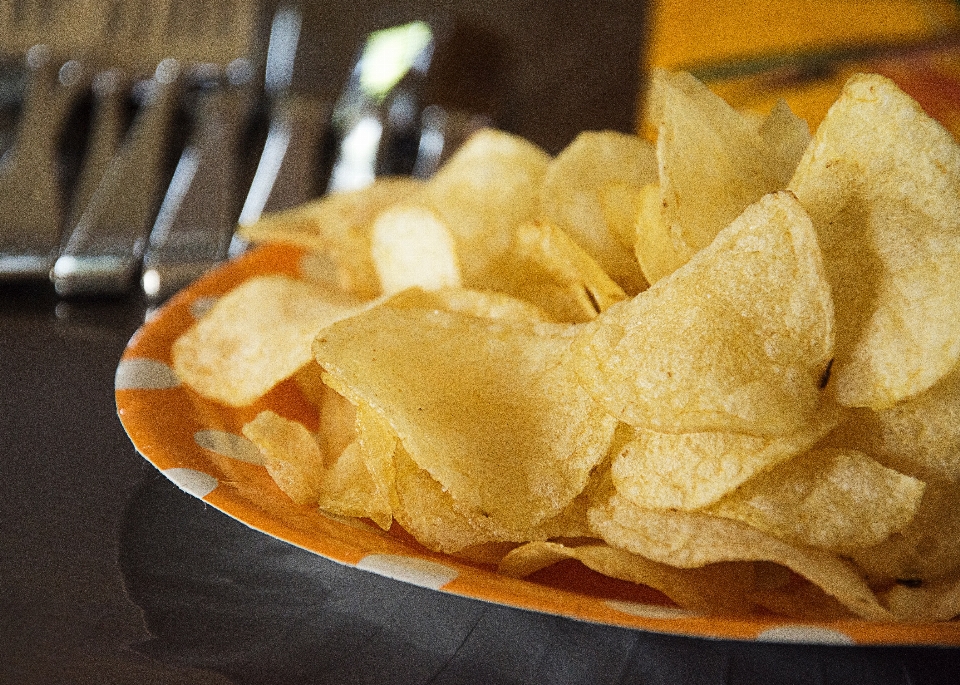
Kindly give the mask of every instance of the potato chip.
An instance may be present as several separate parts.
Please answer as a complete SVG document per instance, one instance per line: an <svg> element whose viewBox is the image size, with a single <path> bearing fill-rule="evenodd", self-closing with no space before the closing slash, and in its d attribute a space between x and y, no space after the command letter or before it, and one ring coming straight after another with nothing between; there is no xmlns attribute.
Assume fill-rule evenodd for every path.
<svg viewBox="0 0 960 685"><path fill-rule="evenodd" d="M817 586L787 569L771 562L754 562L754 573L756 585L748 598L756 605L779 615L813 621L830 621L850 618L854 615L835 598L829 595Z"/></svg>
<svg viewBox="0 0 960 685"><path fill-rule="evenodd" d="M657 180L657 162L652 146L638 137L612 131L592 131L581 133L551 162L544 179L541 194L541 212L547 222L563 230L600 265L607 274L632 296L647 286L632 252L632 240L623 241L619 236L622 229L608 223L600 197L612 184L619 183L638 189Z"/></svg>
<svg viewBox="0 0 960 685"><path fill-rule="evenodd" d="M789 186L814 220L837 310L837 356L831 377L840 403L882 409L930 387L956 364L960 353L960 147L947 132L889 80L877 75L861 75L852 77L818 129Z"/></svg>
<svg viewBox="0 0 960 685"><path fill-rule="evenodd" d="M885 596L885 601L890 609L899 619L913 622L934 621L948 621L960 615L960 577L946 580L915 588L896 584Z"/></svg>
<svg viewBox="0 0 960 685"><path fill-rule="evenodd" d="M396 470L394 457L397 447L398 440L389 427L375 411L366 405L360 405L356 410L356 438L365 467L373 482L375 491L375 499L383 511L392 511L399 506L396 484ZM389 524L381 527L388 528Z"/></svg>
<svg viewBox="0 0 960 685"><path fill-rule="evenodd" d="M341 385L341 390L357 404L370 404L388 423L412 458L444 487L463 514L486 517L505 529L526 530L563 509L583 490L591 470L605 455L617 423L578 386L570 364L563 362L571 339L567 325L520 325L440 312L379 307L326 328L313 344L317 362Z"/></svg>
<svg viewBox="0 0 960 685"><path fill-rule="evenodd" d="M383 492L367 467L367 461L359 442L353 442L338 455L332 466L324 472L323 485L319 493L317 505L321 510L335 515L360 518L369 518L384 530L389 530L393 519L393 512L387 494Z"/></svg>
<svg viewBox="0 0 960 685"><path fill-rule="evenodd" d="M242 426L243 435L258 447L264 459L264 466L279 488L296 503L302 505L316 505L322 491L325 469L325 455L313 434L300 423L286 419L270 411L259 412L255 419Z"/></svg>
<svg viewBox="0 0 960 685"><path fill-rule="evenodd" d="M869 452L886 465L924 480L941 480L960 483L960 368L956 368L944 378L929 389L887 409L876 412L864 428L869 432Z"/></svg>
<svg viewBox="0 0 960 685"><path fill-rule="evenodd" d="M811 135L808 123L793 113L786 102L781 99L775 105L768 115L763 118L758 129L758 134L763 142L769 163L769 170L779 176L775 180L779 188L786 187L811 140Z"/></svg>
<svg viewBox="0 0 960 685"><path fill-rule="evenodd" d="M556 322L581 323L592 319L615 303L627 299L624 290L608 276L599 265L562 230L545 222L528 222L517 227L511 254L516 261L515 282L509 287L512 293L541 307L550 314Z"/></svg>
<svg viewBox="0 0 960 685"><path fill-rule="evenodd" d="M524 577L565 559L576 559L592 570L607 576L649 586L663 593L682 608L694 611L724 615L746 614L751 608L746 599L753 582L752 565L731 563L710 564L696 569L681 569L649 560L641 556L605 545L592 544L573 547L551 542L531 542L508 553L497 568L499 572L514 577Z"/></svg>
<svg viewBox="0 0 960 685"><path fill-rule="evenodd" d="M865 549L852 552L850 556L876 582L904 581L909 583L934 581L960 573L960 505L960 484L929 481L926 487L918 509L913 519L902 531L895 533L879 544Z"/></svg>
<svg viewBox="0 0 960 685"><path fill-rule="evenodd" d="M658 130L656 151L659 165L659 179L664 221L673 236L696 251L710 245L717 233L764 195L785 188L804 148L805 139L795 140L800 128L788 119L789 112L780 105L760 127L750 118L738 112L691 75L683 72L671 73L658 69L651 74L648 117Z"/></svg>
<svg viewBox="0 0 960 685"><path fill-rule="evenodd" d="M496 535L477 529L468 518L455 509L452 497L430 474L415 463L400 445L394 454L396 492L398 500L394 513L397 522L423 545L430 550L447 553L458 553L467 548L499 540Z"/></svg>
<svg viewBox="0 0 960 685"><path fill-rule="evenodd" d="M647 510L632 505L618 494L605 504L595 507L590 513L591 524L608 544L665 564L686 568L695 568L722 561L770 561L785 566L817 585L860 617L875 620L892 620L892 615L879 602L858 571L849 563L826 551L791 544L755 529L741 522L699 513Z"/></svg>
<svg viewBox="0 0 960 685"><path fill-rule="evenodd" d="M471 136L438 171L416 197L416 203L432 210L454 235L464 283L468 288L500 290L512 277L511 270L500 263L510 248L516 226L536 218L539 211L539 189L550 158L548 154L533 144L519 137L491 129L485 129Z"/></svg>
<svg viewBox="0 0 960 685"><path fill-rule="evenodd" d="M173 368L182 381L204 396L231 406L243 406L251 403L311 360L310 344L319 330L330 323L352 315L362 307L354 300L345 300L309 284L279 275L270 275L250 279L219 299L207 313L174 342L172 349Z"/></svg>
<svg viewBox="0 0 960 685"><path fill-rule="evenodd" d="M860 451L832 449L811 450L753 478L709 508L705 513L739 520L789 542L843 553L875 545L907 526L917 511L925 486L923 482L884 467Z"/></svg>
<svg viewBox="0 0 960 685"><path fill-rule="evenodd" d="M601 209L604 219L612 234L623 246L632 246L635 241L635 228L636 220L641 208L642 192L649 184L640 186L622 181L613 181L601 187L598 192ZM643 290L647 287L648 283L644 283Z"/></svg>
<svg viewBox="0 0 960 685"><path fill-rule="evenodd" d="M370 231L374 220L380 212L410 196L421 187L421 182L408 178L380 178L368 187L358 190L332 194L292 209L265 215L257 222L239 227L237 232L239 236L253 243L282 242L306 247L323 260L324 267L313 272L326 283L365 299L376 297L380 292L380 285L370 253Z"/></svg>
<svg viewBox="0 0 960 685"><path fill-rule="evenodd" d="M431 291L427 291L420 288L409 288L383 301L383 305L401 309L421 309L440 310L474 316L480 318L497 319L520 322L549 322L553 320L543 309L532 303L506 294L493 291L479 291L457 288L447 288Z"/></svg>
<svg viewBox="0 0 960 685"><path fill-rule="evenodd" d="M304 398L308 400L314 407L320 410L324 403L324 398L329 389L325 384L322 379L323 372L321 367L312 359L297 370L292 376L294 381Z"/></svg>
<svg viewBox="0 0 960 685"><path fill-rule="evenodd" d="M297 504L316 506L326 512L341 516L370 518L384 529L389 529L392 519L392 510L388 493L368 467L368 454L359 440L355 439L341 447L322 434L313 434L300 423L282 417L270 411L265 411L243 426L242 433L260 448L266 469L277 485ZM386 456L392 459L392 452Z"/></svg>
<svg viewBox="0 0 960 685"><path fill-rule="evenodd" d="M678 237L673 235L663 216L663 208L659 184L651 184L641 189L638 201L638 212L635 225L634 251L644 277L651 285L668 276L689 261L695 251Z"/></svg>
<svg viewBox="0 0 960 685"><path fill-rule="evenodd" d="M756 475L809 449L836 424L836 412L827 410L796 432L787 436L772 438L722 432L669 434L640 429L635 436L613 459L612 475L617 491L635 505L646 508L698 509L714 503Z"/></svg>
<svg viewBox="0 0 960 685"><path fill-rule="evenodd" d="M371 234L371 253L383 294L390 295L411 287L419 287L428 290L459 287L461 283L460 269L454 240L450 231L431 211L413 206L397 205L381 213L374 222Z"/></svg>
<svg viewBox="0 0 960 685"><path fill-rule="evenodd" d="M833 307L812 225L796 201L789 193L776 193L752 206L684 267L631 300L613 306L594 321L584 325L573 346L578 376L586 388L608 411L629 424L662 432L727 431L760 436L785 436L797 431L812 418L820 403L820 384L832 354Z"/></svg>
<svg viewBox="0 0 960 685"><path fill-rule="evenodd" d="M358 438L357 426L358 422L357 408L339 393L327 385L323 383L321 402L318 406L319 414L317 433L318 444L326 455L330 455L325 462L328 466L332 465L334 458L342 452L347 446ZM314 361L310 366L317 366Z"/></svg>

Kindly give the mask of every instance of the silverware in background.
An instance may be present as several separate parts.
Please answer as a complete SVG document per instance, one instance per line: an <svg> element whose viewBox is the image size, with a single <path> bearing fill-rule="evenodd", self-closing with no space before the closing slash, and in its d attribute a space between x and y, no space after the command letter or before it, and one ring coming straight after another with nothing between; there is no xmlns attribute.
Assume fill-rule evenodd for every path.
<svg viewBox="0 0 960 685"><path fill-rule="evenodd" d="M12 143L0 159L0 280L46 277L56 255L66 210L66 202L57 156L57 147L66 119L82 88L84 80L82 63L69 56L88 52L98 36L95 2L86 1L53 3L42 0L0 0L0 56L18 62L6 75L5 86L20 79L27 82ZM91 21L80 20L89 13Z"/></svg>
<svg viewBox="0 0 960 685"><path fill-rule="evenodd" d="M129 70L159 61L152 77L140 83L144 93L138 114L68 236L50 274L60 296L118 294L128 291L138 275L146 252L151 271L144 282L151 297L166 294L184 284L184 274L194 273L200 264L208 266L223 257L206 252L204 233L224 232L226 202L217 202L235 191L236 176L228 168L218 175L214 170L221 163L236 167L224 146L235 140L238 122L226 116L243 111L210 103L219 99L240 101L234 94L221 92L234 73L233 90L242 85L252 49L255 19L253 4L247 0L233 2L172 0L148 6L128 1L118 3L113 18L119 29L136 35L118 58ZM165 210L158 218L157 203L163 192L163 170L178 103L188 83L205 90L194 127L198 132L183 158L162 206ZM203 190L211 194L209 204L201 200L183 201ZM180 212L193 205L193 212Z"/></svg>
<svg viewBox="0 0 960 685"><path fill-rule="evenodd" d="M282 4L273 15L268 38L259 39L259 3L245 0L0 0L0 115L13 89L23 89L15 132L0 159L0 280L49 279L60 297L127 294L137 282L151 304L164 299L224 259L247 249L234 235L235 226L258 220L263 213L283 210L329 192L355 187L383 174L412 174L426 178L472 129L494 122L490 114L465 112L437 99L429 87L435 79L437 47L463 42L447 22L412 21L358 36L353 72L326 74L318 91L298 84L295 72L302 50L300 9ZM381 60L395 60L396 79L371 90L365 82ZM84 139L67 165L61 145L64 132ZM370 132L359 160L351 145ZM314 34L308 49L324 49ZM347 178L358 162L363 176ZM328 62L344 61L342 56L326 55ZM299 73L300 77L319 79L315 73ZM462 65L442 73L459 73Z"/></svg>

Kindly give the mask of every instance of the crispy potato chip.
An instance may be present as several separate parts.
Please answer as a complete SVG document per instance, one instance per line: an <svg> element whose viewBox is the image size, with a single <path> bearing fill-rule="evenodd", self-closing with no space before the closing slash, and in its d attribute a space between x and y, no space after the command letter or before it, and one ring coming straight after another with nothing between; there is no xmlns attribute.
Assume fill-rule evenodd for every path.
<svg viewBox="0 0 960 685"><path fill-rule="evenodd" d="M755 477L705 511L710 514L739 520L789 542L843 553L875 545L907 526L917 511L925 486L923 482L884 467L860 451L832 449L811 450Z"/></svg>
<svg viewBox="0 0 960 685"><path fill-rule="evenodd" d="M506 294L493 291L479 291L455 288L448 288L432 291L428 291L418 288L410 288L384 300L383 305L401 309L423 309L440 310L470 315L480 318L497 319L520 322L549 322L554 320L543 309L532 303Z"/></svg>
<svg viewBox="0 0 960 685"><path fill-rule="evenodd" d="M282 417L270 411L259 412L255 419L242 426L242 434L258 447L264 459L264 466L279 488L296 503L302 505L316 505L324 486L325 462L326 456L312 433L299 423Z"/></svg>
<svg viewBox="0 0 960 685"><path fill-rule="evenodd" d="M829 595L817 586L782 566L769 562L754 562L754 573L757 585L750 594L750 600L757 605L782 616L814 621L829 621L852 618L853 614L835 598Z"/></svg>
<svg viewBox="0 0 960 685"><path fill-rule="evenodd" d="M780 106L758 127L754 120L736 111L701 82L685 72L671 73L658 69L652 72L649 99L649 117L658 129L656 152L659 164L659 178L664 222L673 236L696 251L709 245L717 234L750 205L766 194L782 189L786 186L804 148L795 138L799 129Z"/></svg>
<svg viewBox="0 0 960 685"><path fill-rule="evenodd" d="M920 587L914 588L902 585L895 585L885 596L885 601L890 609L899 619L913 622L936 621L948 621L960 615L960 578L952 578Z"/></svg>
<svg viewBox="0 0 960 685"><path fill-rule="evenodd" d="M636 231L635 226L637 217L641 208L642 192L649 184L640 186L622 181L612 181L599 189L599 200L604 219L612 234L623 246L631 246L635 243ZM647 287L648 283L644 283L643 290Z"/></svg>
<svg viewBox="0 0 960 685"><path fill-rule="evenodd" d="M960 370L956 369L929 389L886 410L878 411L878 417L881 427L879 444L875 454L886 464L922 479L934 479L960 482Z"/></svg>
<svg viewBox="0 0 960 685"><path fill-rule="evenodd" d="M379 502L382 509L391 511L400 506L396 488L396 472L394 456L399 441L377 412L365 405L360 405L356 410L356 429L357 441L363 461L376 489L375 499ZM388 528L390 524L381 527Z"/></svg>
<svg viewBox="0 0 960 685"><path fill-rule="evenodd" d="M664 219L660 188L658 184L650 184L641 189L638 201L638 212L635 225L634 251L644 277L651 285L668 276L689 261L695 251L678 237L672 234L669 226Z"/></svg>
<svg viewBox="0 0 960 685"><path fill-rule="evenodd" d="M637 189L657 180L657 165L654 150L650 144L636 136L610 131L581 132L551 163L544 179L541 194L541 212L547 222L560 228L585 250L624 290L632 295L647 287L632 251L632 240L623 241L619 235L623 229L609 223L603 209L601 195L611 184L620 183Z"/></svg>
<svg viewBox="0 0 960 685"><path fill-rule="evenodd" d="M394 454L396 491L398 500L394 515L398 523L426 547L434 551L449 553L458 553L467 548L492 542L499 541L497 536L487 531L482 531L473 526L468 518L455 509L452 497L428 472L416 464L402 446L398 446Z"/></svg>
<svg viewBox="0 0 960 685"><path fill-rule="evenodd" d="M631 300L613 306L594 321L584 325L573 346L578 376L586 389L613 415L630 424L663 432L728 431L760 436L782 436L794 433L812 418L820 403L820 384L833 352L833 309L812 224L790 193L776 193L752 206L684 267Z"/></svg>
<svg viewBox="0 0 960 685"><path fill-rule="evenodd" d="M809 449L837 423L837 411L825 410L797 432L784 437L768 438L732 433L709 432L667 434L638 429L636 437L614 457L612 468L613 481L618 492L635 505L646 508L666 508L693 510L713 504L751 478Z"/></svg>
<svg viewBox="0 0 960 685"><path fill-rule="evenodd" d="M926 486L920 505L913 519L902 531L895 533L879 544L866 549L853 552L851 556L857 564L867 572L870 577L878 582L900 581L911 582L929 582L960 573L960 505L960 484L929 481Z"/></svg>
<svg viewBox="0 0 960 685"><path fill-rule="evenodd" d="M583 490L592 469L605 455L617 423L578 386L570 364L563 361L571 341L569 326L509 324L442 312L379 307L326 328L313 344L316 359L354 402L374 407L389 424L415 462L430 473L452 497L460 512L489 518L504 529L525 530L562 510Z"/></svg>
<svg viewBox="0 0 960 685"><path fill-rule="evenodd" d="M698 513L646 510L635 506L616 494L608 503L596 507L590 511L590 523L608 544L659 562L685 568L694 568L721 561L771 561L787 567L817 585L860 617L875 620L891 620L892 616L879 602L862 577L851 564L826 551L791 544L755 529L741 522Z"/></svg>
<svg viewBox="0 0 960 685"><path fill-rule="evenodd" d="M660 591L681 607L693 611L724 615L744 614L751 608L746 599L753 582L752 566L748 564L726 563L712 564L694 569L683 569L655 562L623 550L600 544L592 544L573 547L551 542L531 542L508 553L497 568L499 572L514 577L524 577L565 559L576 559L589 568L604 575L645 585Z"/></svg>
<svg viewBox="0 0 960 685"><path fill-rule="evenodd" d="M182 381L205 397L232 406L248 405L311 360L310 344L319 330L330 323L352 315L362 307L354 300L345 300L315 286L280 275L251 278L219 299L207 313L174 342L172 349L173 368Z"/></svg>
<svg viewBox="0 0 960 685"><path fill-rule="evenodd" d="M512 293L541 307L551 315L555 321L568 323L582 323L590 320L613 304L627 298L623 289L609 277L597 263L562 230L544 222L529 222L517 227L511 253L517 262L516 280L510 289Z"/></svg>
<svg viewBox="0 0 960 685"><path fill-rule="evenodd" d="M501 263L509 252L516 226L536 218L539 210L539 191L550 157L546 152L522 138L492 129L484 129L470 137L426 184L422 192L417 195L416 203L432 210L453 234L462 271L463 284L469 288L483 290L500 290L512 280L512 270Z"/></svg>
<svg viewBox="0 0 960 685"><path fill-rule="evenodd" d="M454 240L449 229L431 211L413 206L398 205L386 210L378 216L373 225L371 239L371 253L384 295L390 295L411 287L418 287L428 290L459 287L461 283L460 269Z"/></svg>
<svg viewBox="0 0 960 685"><path fill-rule="evenodd" d="M422 186L421 182L408 178L380 178L369 186L359 190L331 194L293 209L264 215L258 222L238 227L238 235L252 243L281 242L306 247L322 258L324 268L313 271L325 283L367 299L375 297L380 293L380 285L370 253L370 231L374 220L381 211L410 196Z"/></svg>
<svg viewBox="0 0 960 685"><path fill-rule="evenodd" d="M358 436L357 427L358 420L356 407L342 395L325 384L323 387L321 403L318 408L319 414L317 440L325 454L331 455L326 462L328 466L332 465L332 460L344 450L348 445L356 440Z"/></svg>
<svg viewBox="0 0 960 685"><path fill-rule="evenodd" d="M357 439L340 448L322 434L313 434L300 423L282 417L270 411L265 411L243 426L242 433L261 450L266 469L277 485L295 502L302 505L314 505L326 512L341 516L372 518L381 528L388 529L392 520L392 510L387 493L368 468L368 456Z"/></svg>
<svg viewBox="0 0 960 685"><path fill-rule="evenodd" d="M369 471L366 460L359 442L353 442L337 457L332 466L324 472L323 486L319 494L317 505L321 510L335 515L361 518L368 517L384 530L388 530L392 524L393 513L389 500Z"/></svg>
<svg viewBox="0 0 960 685"><path fill-rule="evenodd" d="M763 118L757 131L764 144L769 161L769 170L779 176L776 180L778 187L783 188L789 183L798 164L812 139L808 123L791 111L786 101L781 99L775 105L768 115Z"/></svg>
<svg viewBox="0 0 960 685"><path fill-rule="evenodd" d="M304 398L308 400L313 406L320 410L324 403L324 398L329 389L322 380L323 371L321 367L311 358L308 362L299 368L293 375L293 379Z"/></svg>
<svg viewBox="0 0 960 685"><path fill-rule="evenodd" d="M831 377L841 404L883 409L930 387L954 366L960 356L960 148L950 134L884 76L860 75L851 78L819 127L790 185L815 223L837 309L837 356Z"/></svg>

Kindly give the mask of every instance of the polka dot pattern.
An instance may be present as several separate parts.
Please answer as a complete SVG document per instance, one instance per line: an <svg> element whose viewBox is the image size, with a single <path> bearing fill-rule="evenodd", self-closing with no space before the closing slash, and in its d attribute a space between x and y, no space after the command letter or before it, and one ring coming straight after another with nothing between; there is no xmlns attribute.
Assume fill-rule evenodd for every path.
<svg viewBox="0 0 960 685"><path fill-rule="evenodd" d="M181 384L173 370L168 365L156 360L145 358L134 358L121 361L115 373L115 390L157 390L177 387Z"/></svg>
<svg viewBox="0 0 960 685"><path fill-rule="evenodd" d="M202 318L214 305L218 298L214 297L201 297L193 301L190 306L190 311L193 318L198 319Z"/></svg>
<svg viewBox="0 0 960 685"><path fill-rule="evenodd" d="M186 492L196 497L201 499L215 490L218 485L217 479L210 475L193 469L185 468L170 468L162 471L166 477Z"/></svg>
<svg viewBox="0 0 960 685"><path fill-rule="evenodd" d="M374 554L364 557L356 566L358 568L401 581L431 589L438 590L453 580L459 575L457 569L435 562L416 558L385 554Z"/></svg>
<svg viewBox="0 0 960 685"><path fill-rule="evenodd" d="M819 626L807 625L783 625L768 629L758 634L756 640L763 642L790 643L815 644L848 645L855 644L855 640L845 633L832 629Z"/></svg>
<svg viewBox="0 0 960 685"><path fill-rule="evenodd" d="M200 447L226 457L261 466L263 462L259 449L253 443L242 436L219 430L200 430L194 433L194 442Z"/></svg>

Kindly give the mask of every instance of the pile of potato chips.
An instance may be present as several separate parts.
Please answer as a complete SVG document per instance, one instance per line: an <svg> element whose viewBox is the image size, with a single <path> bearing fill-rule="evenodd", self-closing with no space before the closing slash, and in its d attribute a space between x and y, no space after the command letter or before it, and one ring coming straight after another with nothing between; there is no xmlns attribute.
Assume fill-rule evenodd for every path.
<svg viewBox="0 0 960 685"><path fill-rule="evenodd" d="M261 449L267 471L293 502L337 516L368 518L385 529L398 524L431 550L498 565L502 573L523 577L564 559L575 559L597 572L654 587L685 609L726 614L766 611L800 617L914 621L951 620L960 608L960 146L892 82L872 74L853 77L815 134L783 104L762 117L736 111L688 74L656 72L651 81L649 120L659 133L655 143L613 132L584 132L555 158L518 137L488 129L472 137L429 182L386 178L363 190L328 197L241 229L248 241L294 243L310 249L302 280L277 275L252 278L222 298L173 346L174 370L197 393L230 406L246 407L291 376L318 410L319 425L309 427L264 410L242 432Z"/></svg>

